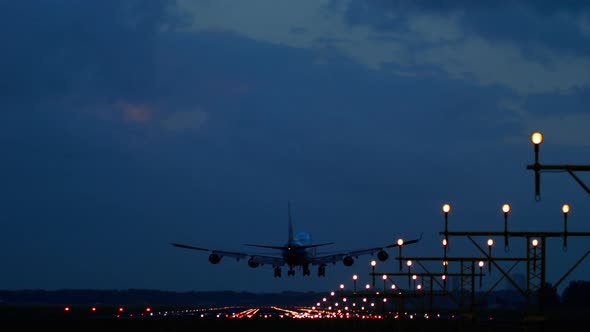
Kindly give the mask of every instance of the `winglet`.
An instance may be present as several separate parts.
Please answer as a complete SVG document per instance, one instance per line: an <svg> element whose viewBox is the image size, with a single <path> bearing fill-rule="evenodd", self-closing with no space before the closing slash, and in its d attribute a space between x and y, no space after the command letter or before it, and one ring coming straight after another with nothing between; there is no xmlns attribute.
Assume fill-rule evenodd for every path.
<svg viewBox="0 0 590 332"><path fill-rule="evenodd" d="M407 245L419 242L422 238L423 234L423 232L421 232L419 238L406 241L405 242L404 240L402 245ZM385 248L399 247L400 246L398 243L395 243L385 246Z"/></svg>

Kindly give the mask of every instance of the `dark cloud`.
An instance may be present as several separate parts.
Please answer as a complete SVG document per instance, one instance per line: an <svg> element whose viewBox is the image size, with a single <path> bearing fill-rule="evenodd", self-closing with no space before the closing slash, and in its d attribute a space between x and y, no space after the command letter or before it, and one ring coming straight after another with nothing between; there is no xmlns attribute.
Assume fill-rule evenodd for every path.
<svg viewBox="0 0 590 332"><path fill-rule="evenodd" d="M3 51L3 60L0 66L3 74L0 80L0 90L15 103L33 103L42 99L81 95L85 98L112 100L116 95L131 98L144 97L154 91L149 82L152 82L154 55L153 48L160 25L175 23L168 9L171 1L108 1L86 2L62 0L58 1L9 1L0 3L0 20L2 24L0 38L6 46Z"/></svg>
<svg viewBox="0 0 590 332"><path fill-rule="evenodd" d="M391 10L439 12L443 12L459 10L486 10L504 7L518 7L523 6L543 14L550 14L558 12L572 12L574 13L590 9L590 4L586 1L581 0L567 1L561 1L541 0L539 1L531 0L509 1L511 0L487 1L476 1L462 0L448 1L426 0L371 0L367 1L357 0L351 0L351 9L364 10L371 8L379 9L380 11ZM336 4L340 1L336 0L333 4Z"/></svg>
<svg viewBox="0 0 590 332"><path fill-rule="evenodd" d="M588 17L590 10L590 3L586 1L571 1L567 2L551 1L404 1L392 1L384 0L372 1L352 0L347 9L347 21L351 24L361 24L370 26L377 30L400 33L407 32L406 20L411 20L413 14L443 16L454 14L461 14L459 23L468 36L478 36L495 41L506 41L520 44L525 51L538 56L538 48L547 46L576 54L587 54L590 50L590 35L580 29L580 18ZM585 44L579 41L586 40Z"/></svg>

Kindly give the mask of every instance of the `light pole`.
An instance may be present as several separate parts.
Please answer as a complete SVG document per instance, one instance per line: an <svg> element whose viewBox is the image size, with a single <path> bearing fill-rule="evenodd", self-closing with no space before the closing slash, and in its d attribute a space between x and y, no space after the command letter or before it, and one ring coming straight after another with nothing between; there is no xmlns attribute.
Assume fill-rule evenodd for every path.
<svg viewBox="0 0 590 332"><path fill-rule="evenodd" d="M535 174L535 200L538 201L540 200L540 174L539 151L539 147L543 140L543 135L539 132L534 132L531 136L531 140L534 145L534 163L533 167Z"/></svg>
<svg viewBox="0 0 590 332"><path fill-rule="evenodd" d="M505 251L507 251L509 247L508 240L508 213L510 212L511 208L512 207L508 204L504 204L502 205L502 209L504 216L504 231L505 247Z"/></svg>
<svg viewBox="0 0 590 332"><path fill-rule="evenodd" d="M408 288L411 288L411 271L412 261L410 260L407 261L408 273Z"/></svg>
<svg viewBox="0 0 590 332"><path fill-rule="evenodd" d="M491 238L487 240L488 250L489 248L488 253L489 258L488 261L488 269L489 273L491 273L492 261L492 248L494 244L494 242L492 238Z"/></svg>
<svg viewBox="0 0 590 332"><path fill-rule="evenodd" d="M444 214L444 220L445 224L444 231L444 236L446 240L448 236L448 215L451 209L451 205L447 203L446 203L442 206L442 210Z"/></svg>
<svg viewBox="0 0 590 332"><path fill-rule="evenodd" d="M567 218L568 214L570 211L570 207L567 203L562 206L562 210L564 218L564 229L563 248L565 250L567 250Z"/></svg>
<svg viewBox="0 0 590 332"><path fill-rule="evenodd" d="M539 244L537 239L533 239L531 242L531 244L533 248L533 271L537 270L536 269L536 261L537 255L536 251L538 244Z"/></svg>
<svg viewBox="0 0 590 332"><path fill-rule="evenodd" d="M479 283L480 289L482 286L482 277L483 273L482 272L484 265L484 261L479 261L478 264L480 270Z"/></svg>
<svg viewBox="0 0 590 332"><path fill-rule="evenodd" d="M386 274L383 274L382 278L383 280L383 291L385 295L386 287L386 282L388 278Z"/></svg>
<svg viewBox="0 0 590 332"><path fill-rule="evenodd" d="M352 276L353 282L353 286L354 294L356 294L357 290L357 281L358 277L356 274Z"/></svg>
<svg viewBox="0 0 590 332"><path fill-rule="evenodd" d="M374 288L375 286L375 273L376 261L374 260L373 259L370 263L372 270L372 284Z"/></svg>
<svg viewBox="0 0 590 332"><path fill-rule="evenodd" d="M402 247L404 243L404 240L401 238L397 240L397 242L399 249L399 255L398 259L399 263L399 271L403 270L402 269Z"/></svg>

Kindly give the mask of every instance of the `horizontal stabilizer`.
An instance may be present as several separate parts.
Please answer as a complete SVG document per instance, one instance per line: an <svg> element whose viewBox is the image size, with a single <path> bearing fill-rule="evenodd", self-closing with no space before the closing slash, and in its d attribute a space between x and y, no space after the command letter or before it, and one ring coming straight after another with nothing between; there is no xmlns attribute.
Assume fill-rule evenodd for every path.
<svg viewBox="0 0 590 332"><path fill-rule="evenodd" d="M264 245L250 244L246 244L244 245L248 246L271 249L282 250L289 250L290 248L291 247L285 246L276 246ZM322 246L334 244L334 242L329 242L331 243L323 243L319 244L307 245L296 246L296 248L304 249L309 248L319 247Z"/></svg>

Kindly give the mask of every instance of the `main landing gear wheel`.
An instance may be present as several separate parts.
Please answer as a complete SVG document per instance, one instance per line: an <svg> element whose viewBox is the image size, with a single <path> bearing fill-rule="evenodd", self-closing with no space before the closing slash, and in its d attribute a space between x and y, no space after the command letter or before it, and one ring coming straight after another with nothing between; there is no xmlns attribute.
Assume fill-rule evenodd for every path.
<svg viewBox="0 0 590 332"><path fill-rule="evenodd" d="M310 269L307 267L306 266L303 270L303 275L305 276L309 276L310 274Z"/></svg>
<svg viewBox="0 0 590 332"><path fill-rule="evenodd" d="M288 276L294 276L295 274L295 270L291 269L289 269L288 272Z"/></svg>
<svg viewBox="0 0 590 332"><path fill-rule="evenodd" d="M325 272L326 266L327 265L323 264L319 266L318 271L318 276L321 277L325 277Z"/></svg>

